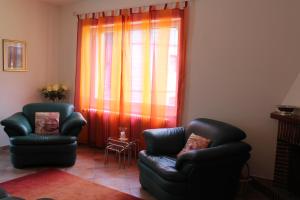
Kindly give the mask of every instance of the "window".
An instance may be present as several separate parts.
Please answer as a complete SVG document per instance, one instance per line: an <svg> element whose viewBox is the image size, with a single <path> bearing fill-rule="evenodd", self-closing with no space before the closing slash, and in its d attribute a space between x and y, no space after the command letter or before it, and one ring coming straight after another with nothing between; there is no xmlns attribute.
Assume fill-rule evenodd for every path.
<svg viewBox="0 0 300 200"><path fill-rule="evenodd" d="M75 97L75 106L88 120L88 127L85 131L85 141L98 146L103 146L109 136L118 136L119 126L128 127L129 137L140 138L143 130L150 128L174 127L179 124L183 103L184 79L185 63L186 19L187 1L160 5L146 6L137 8L125 9L81 15L78 16L78 32Z"/></svg>
<svg viewBox="0 0 300 200"><path fill-rule="evenodd" d="M147 73L150 78L150 82L153 83L153 66L156 58L160 48L167 45L167 51L168 51L166 60L167 62L166 69L167 73L166 82L166 87L162 87L161 90L156 91L157 95L166 96L164 102L160 102L162 106L175 107L176 105L177 93L178 67L178 29L175 25L174 27L167 27L157 28L157 27L150 29L150 48L146 54L150 55L149 63L147 63L150 67L149 71L145 72L145 54L144 50L145 46L144 34L143 30L136 28L130 31L129 36L130 34L131 76L130 81L131 79L130 87L126 90L130 90L131 98L129 103L137 105L132 107L131 112L133 114L139 114L140 109L135 109L136 106L143 103L143 95L144 73ZM111 87L112 78L118 78L116 77L111 77L112 63L113 56L114 34L113 24L107 25L108 24L102 25L105 31L100 34L97 34L98 26L92 26L92 34L96 39L96 46L95 44L96 55L94 59L95 65L95 83L99 85L101 84L99 74L100 58L103 58L104 68L104 88L103 95L99 94L99 87L94 87L94 94L95 99L102 99L104 103L104 110L109 111L110 101L114 101L111 96ZM160 38L160 32L168 32L168 41L162 41ZM154 91L150 90L151 94Z"/></svg>

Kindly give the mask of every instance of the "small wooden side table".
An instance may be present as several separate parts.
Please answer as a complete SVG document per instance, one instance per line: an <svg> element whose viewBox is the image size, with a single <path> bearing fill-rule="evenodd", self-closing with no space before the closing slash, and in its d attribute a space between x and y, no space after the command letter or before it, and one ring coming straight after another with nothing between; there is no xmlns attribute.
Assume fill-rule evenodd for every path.
<svg viewBox="0 0 300 200"><path fill-rule="evenodd" d="M128 166L130 163L131 165L132 156L132 152L134 152L134 159L138 158L137 157L138 146L138 142L135 140L124 139L113 137L109 137L107 141L107 144L105 150L105 155L104 164L108 164L108 160L109 152L115 152L116 156L117 156L118 160L119 167L123 166L123 168L125 168L126 158L126 153L127 155Z"/></svg>

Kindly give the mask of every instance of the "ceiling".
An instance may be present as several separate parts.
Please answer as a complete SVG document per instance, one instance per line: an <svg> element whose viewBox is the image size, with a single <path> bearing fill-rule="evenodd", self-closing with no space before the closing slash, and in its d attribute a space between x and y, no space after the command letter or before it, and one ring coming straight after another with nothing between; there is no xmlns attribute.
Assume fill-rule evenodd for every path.
<svg viewBox="0 0 300 200"><path fill-rule="evenodd" d="M61 6L65 5L79 1L80 0L38 0L41 1L46 2L51 4Z"/></svg>

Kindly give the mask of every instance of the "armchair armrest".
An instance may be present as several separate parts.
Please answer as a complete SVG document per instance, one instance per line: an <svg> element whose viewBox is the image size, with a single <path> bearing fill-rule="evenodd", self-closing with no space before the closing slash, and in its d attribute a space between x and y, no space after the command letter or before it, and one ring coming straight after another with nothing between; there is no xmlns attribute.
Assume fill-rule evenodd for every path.
<svg viewBox="0 0 300 200"><path fill-rule="evenodd" d="M184 128L182 127L178 127L174 128L170 128L154 129L149 129L144 131L144 135L146 143L147 149L147 153L151 154L155 154L157 155L162 154L169 155L176 154L184 147L185 143L185 139Z"/></svg>
<svg viewBox="0 0 300 200"><path fill-rule="evenodd" d="M2 124L5 128L4 129L8 135L9 137L18 136L23 136L27 135L32 132L32 129L30 124L26 117L20 112L18 112L8 118L5 119L1 121L1 126Z"/></svg>
<svg viewBox="0 0 300 200"><path fill-rule="evenodd" d="M77 137L82 127L87 123L85 119L84 118L81 113L77 112L73 112L64 122L61 126L61 134L64 135L76 136Z"/></svg>
<svg viewBox="0 0 300 200"><path fill-rule="evenodd" d="M1 188L0 189L0 199L8 197L7 193L6 192L6 191Z"/></svg>
<svg viewBox="0 0 300 200"><path fill-rule="evenodd" d="M208 166L212 164L215 165L226 162L229 163L235 161L233 160L237 160L233 158L238 158L247 160L249 157L249 151L251 150L251 146L243 142L237 142L233 143L230 143L209 148L196 150L185 153L178 157L177 161L176 162L176 167L177 169L181 169L184 165L186 163L191 163L206 166Z"/></svg>

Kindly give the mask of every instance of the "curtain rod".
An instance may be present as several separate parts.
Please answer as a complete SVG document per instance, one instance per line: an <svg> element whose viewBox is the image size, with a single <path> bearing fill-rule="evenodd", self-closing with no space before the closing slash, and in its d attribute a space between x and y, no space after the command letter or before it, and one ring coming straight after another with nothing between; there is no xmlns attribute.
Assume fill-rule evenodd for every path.
<svg viewBox="0 0 300 200"><path fill-rule="evenodd" d="M166 5L173 3L175 3L188 2L189 4L190 5L191 5L191 1L193 0L177 0L179 1L169 2L154 5L150 4L148 5L138 6L130 7L133 8L146 7L151 6ZM107 10L99 10L101 11L97 10L99 11L91 11L83 13L80 13L75 11L73 12L73 16L76 16L90 14L94 13L107 12ZM129 9L131 8L129 7L125 7L127 8L123 8L111 9L110 11L116 10Z"/></svg>

